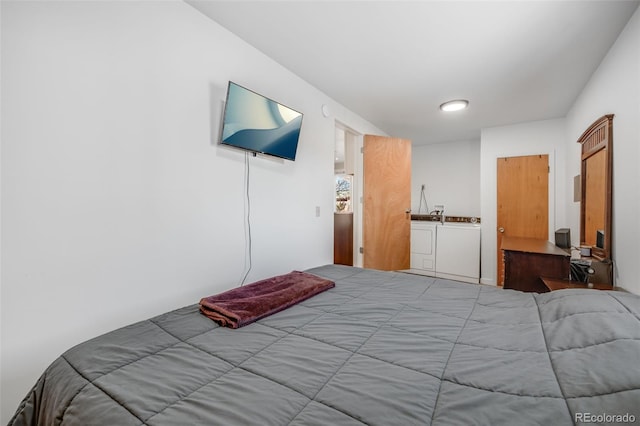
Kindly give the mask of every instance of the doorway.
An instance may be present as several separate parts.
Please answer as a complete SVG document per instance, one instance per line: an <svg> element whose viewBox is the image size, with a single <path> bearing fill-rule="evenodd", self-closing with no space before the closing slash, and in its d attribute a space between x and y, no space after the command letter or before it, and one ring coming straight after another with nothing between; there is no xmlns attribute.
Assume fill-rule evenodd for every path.
<svg viewBox="0 0 640 426"><path fill-rule="evenodd" d="M334 264L341 264L351 266L357 265L357 234L358 224L357 215L359 210L358 195L358 179L357 174L358 166L357 162L358 142L359 138L357 134L345 126L336 123L335 134L334 179Z"/></svg>
<svg viewBox="0 0 640 426"><path fill-rule="evenodd" d="M498 285L502 286L504 282L504 265L501 247L503 236L534 238L548 240L549 231L549 156L545 154L515 157L497 158L497 259Z"/></svg>
<svg viewBox="0 0 640 426"><path fill-rule="evenodd" d="M335 206L334 211L334 263L377 269L398 270L408 269L410 265L411 171L411 141L402 139L360 134L346 126L336 122L335 140L336 144L334 163ZM350 195L345 196L345 192L350 185ZM352 241L352 248L347 247ZM354 256L348 257L350 251Z"/></svg>

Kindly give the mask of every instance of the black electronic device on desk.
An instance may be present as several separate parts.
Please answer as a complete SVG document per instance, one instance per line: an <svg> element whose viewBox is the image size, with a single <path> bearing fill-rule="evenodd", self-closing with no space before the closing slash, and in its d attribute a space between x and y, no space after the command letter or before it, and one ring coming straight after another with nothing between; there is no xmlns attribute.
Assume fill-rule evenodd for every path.
<svg viewBox="0 0 640 426"><path fill-rule="evenodd" d="M571 247L570 228L561 228L555 231L555 245L560 248L565 249L570 249Z"/></svg>

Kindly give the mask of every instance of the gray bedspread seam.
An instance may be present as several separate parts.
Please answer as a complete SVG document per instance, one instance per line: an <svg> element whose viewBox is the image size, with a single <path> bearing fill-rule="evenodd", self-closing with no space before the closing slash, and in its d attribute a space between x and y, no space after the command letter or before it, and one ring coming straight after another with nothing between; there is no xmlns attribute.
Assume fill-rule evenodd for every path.
<svg viewBox="0 0 640 426"><path fill-rule="evenodd" d="M305 322L301 325L294 328L293 331L288 331L282 329L277 327L270 324L264 323L258 321L259 324L266 327L282 332L288 333L289 334L293 334L293 332L303 327L321 317L324 316L329 313L333 312L329 311L322 310L318 308L312 308L304 306L307 308L310 309L316 309L319 311L319 315Z"/></svg>
<svg viewBox="0 0 640 426"><path fill-rule="evenodd" d="M64 416L71 403L82 391L87 385L91 384L91 381L90 381L85 377L65 358L64 354L59 357L62 359L81 377L86 380L86 382L84 386L80 387L76 393L68 400L61 414L61 423Z"/></svg>
<svg viewBox="0 0 640 426"><path fill-rule="evenodd" d="M209 352L188 341L182 339L166 330L161 325L154 323L161 329L177 339L181 342L233 366L226 373L233 370L241 370L255 375L284 387L310 400L313 400L299 391L283 383L281 383L271 378L247 369L241 365L248 360L244 360L237 364ZM160 414L172 406L186 399L203 388L219 380L220 376L208 381L182 397L161 409L159 410L146 420L148 420ZM260 325L285 333L284 335L276 339L271 343L252 355L252 357L285 338L295 334L280 329L276 327L271 326L258 322ZM212 330L190 337L191 339L211 331ZM319 310L325 313L319 315L322 316L330 312ZM294 419L302 410L293 417Z"/></svg>
<svg viewBox="0 0 640 426"><path fill-rule="evenodd" d="M72 369L81 377L87 381L87 382L69 401L63 412L63 416L71 403L80 392L89 384L93 385L104 394L124 408L137 419L141 421L141 424L146 424L146 419L142 419L131 411L130 409L116 399L108 392L96 383L94 382L102 377L122 368L140 361L146 358L157 354L180 343L188 343L170 333L158 324L153 319L149 319L141 322L148 322L161 329L161 330L177 340L177 342L170 344L150 353L146 354L131 361L118 366L108 372L100 374L99 376L92 380L91 380L79 371L62 353L61 358L65 360Z"/></svg>
<svg viewBox="0 0 640 426"><path fill-rule="evenodd" d="M604 310L600 311L595 311L577 312L568 314L557 318L551 321L543 321L545 322L540 321L541 324L552 324L563 319L568 318L573 316L589 314L600 314L604 313L609 314L627 314L627 312L621 311L617 311Z"/></svg>
<svg viewBox="0 0 640 426"><path fill-rule="evenodd" d="M481 390L486 392L495 393L514 396L522 397L535 398L545 398L560 399L564 399L564 396L542 395L532 395L512 392L500 391L502 390L489 389L475 385L471 385L463 383L450 379L443 379L441 380L447 382L473 389Z"/></svg>
<svg viewBox="0 0 640 426"><path fill-rule="evenodd" d="M456 337L456 342L454 342L452 347L446 360L445 365L442 371L442 377L441 377L435 402L434 403L431 418L429 423L432 424L434 420L442 388L442 384L444 380L445 373L451 359L451 357L459 339L469 319L475 309L476 305L475 302L473 307L469 313L465 322L460 328ZM477 293L475 301L477 302L479 298L482 291L482 287L479 287Z"/></svg>
<svg viewBox="0 0 640 426"><path fill-rule="evenodd" d="M566 289L556 290L552 292L554 298L548 298L548 300L542 300L537 302L538 306L542 306L562 300L566 298L570 298L574 299L579 296L585 296L589 297L593 289L573 289ZM611 290L597 290L602 294L611 292ZM543 293L547 295L550 293Z"/></svg>
<svg viewBox="0 0 640 426"><path fill-rule="evenodd" d="M356 271L338 279L343 280L352 277L360 273L365 270L362 268L355 267L351 267L351 271ZM319 268L313 268L307 271L308 272L321 277L332 280L334 280L337 278L326 275L321 274L313 270ZM336 265L331 265L334 266Z"/></svg>
<svg viewBox="0 0 640 426"><path fill-rule="evenodd" d="M455 344L461 346L465 346L482 349L491 349L502 352L510 352L529 353L536 354L545 353L545 351L524 350L522 349L510 349L498 348L494 346L485 346L474 344L467 343L463 342L455 342Z"/></svg>
<svg viewBox="0 0 640 426"><path fill-rule="evenodd" d="M636 388L627 388L629 389L616 390L616 391L600 393L598 394L594 394L575 396L568 397L565 399L581 399L595 397L599 397L608 395L612 395L620 393L628 392L633 391L639 391L640 389Z"/></svg>
<svg viewBox="0 0 640 426"><path fill-rule="evenodd" d="M608 295L612 298L619 304L633 317L640 322L640 317L630 310L628 306L624 303L612 292L608 292Z"/></svg>
<svg viewBox="0 0 640 426"><path fill-rule="evenodd" d="M74 399L89 385L93 385L94 386L120 406L127 410L132 416L139 420L141 425L146 424L144 420L131 411L128 407L116 399L108 392L107 392L93 381L88 379L85 375L76 368L63 354L61 357L78 375L87 381L85 385L81 387L67 403L62 413L62 418L64 418L64 415Z"/></svg>
<svg viewBox="0 0 640 426"><path fill-rule="evenodd" d="M148 322L161 329L161 330L177 340L176 342L161 348L156 351L146 354L131 361L118 366L112 370L101 374L99 376L92 380L87 377L70 362L63 353L60 357L79 375L88 382L79 389L77 393L70 399L62 413L63 417L71 403L80 392L90 384L94 386L107 396L124 408L137 419L141 421L141 424L146 424L146 421L153 416L146 419L142 419L123 404L116 399L108 392L96 383L94 382L102 377L122 368L140 361L146 358L157 354L167 349L175 346L181 343L187 344L197 349L206 353L211 356L215 356L189 343L169 332L152 319L149 319L141 322ZM200 333L192 337L196 337L205 333ZM217 357L215 357L221 360L227 362L227 361Z"/></svg>
<svg viewBox="0 0 640 426"><path fill-rule="evenodd" d="M536 353L561 352L571 350L578 350L600 345L611 343L616 341L629 340L640 340L640 338L617 338L604 342L600 342L588 345L585 345L573 348L550 350L543 350L537 351L533 350L511 349L500 348L493 346L485 346L481 345L449 340L439 337L427 334L424 334L413 331L394 325L387 324L388 327L397 329L420 336L426 335L436 340L444 342L458 344L456 345L466 346L484 349L493 349L498 351L509 352ZM546 322L542 324L550 324L553 322ZM491 322L486 324L492 324ZM537 324L536 322L531 324Z"/></svg>
<svg viewBox="0 0 640 426"><path fill-rule="evenodd" d="M293 335L311 340L338 348L352 354L347 360L351 358L355 354L372 359L385 362L396 366L422 374L428 375L435 378L440 379L442 378L431 373L420 370L415 368L400 364L368 354L357 352L361 346L358 349L354 350L338 346L330 342L325 341L312 336L297 334L291 334ZM388 324L385 323L376 329L376 331ZM376 333L373 331L372 336ZM444 341L450 343L452 342ZM362 344L366 343L366 341Z"/></svg>
<svg viewBox="0 0 640 426"><path fill-rule="evenodd" d="M533 326L539 324L536 322L516 322L505 324L507 323L481 321L473 319L469 319L469 322L494 326L497 327L512 328L525 325L529 325Z"/></svg>
<svg viewBox="0 0 640 426"><path fill-rule="evenodd" d="M239 369L240 367L232 362L218 356L201 348L190 342L179 337L168 331L159 324L155 323L156 325L168 334L179 340L179 342L187 345L212 357L231 365L231 368L223 373L225 374L235 369ZM221 376L216 377L207 381L179 399L168 404L148 418L145 421L149 420L163 412L172 406L186 399L203 388L217 381ZM207 333L215 329L214 329L195 335L189 338L189 340ZM282 338L280 338L275 341L278 341Z"/></svg>
<svg viewBox="0 0 640 426"><path fill-rule="evenodd" d="M350 414L346 413L343 411L337 408L325 403L318 401L314 399L310 399L305 405L288 423L289 425L299 417L307 406L313 402L324 406L341 413L357 422L362 424L363 425L368 425L365 422L357 418Z"/></svg>
<svg viewBox="0 0 640 426"><path fill-rule="evenodd" d="M495 349L499 351L510 352L537 353L545 353L545 351L522 350L520 349L509 349L499 348L491 346L486 346L468 343L460 342L456 340L450 340L424 333L421 333L406 329L402 327L395 325L388 324L387 326L389 327L420 336L427 336L436 340L443 342L484 349Z"/></svg>
<svg viewBox="0 0 640 426"><path fill-rule="evenodd" d="M569 348L564 349L548 350L549 353L557 353L567 351L578 351L589 348L609 344L618 341L640 341L640 338L616 338L605 342L601 342L592 344Z"/></svg>
<svg viewBox="0 0 640 426"><path fill-rule="evenodd" d="M237 364L209 352L201 348L190 342L183 340L167 331L161 325L155 324L161 329L182 342L194 348L231 365L233 367L225 372L226 373L235 369L239 369L261 377L272 382L286 387L307 398L306 396L298 391L269 378L248 370L240 365L247 361L245 360ZM219 375L198 387L182 397L154 413L148 420L160 414L172 406L186 399L203 388L210 385L220 379ZM275 344L291 334L290 332L286 332L275 328L273 328L285 334L264 347L259 351L251 356L254 356ZM191 339L206 333L206 332L189 338Z"/></svg>
<svg viewBox="0 0 640 426"><path fill-rule="evenodd" d="M382 322L377 326L376 331L372 332L367 339L364 340L358 347L351 351L352 350L344 349L351 352L351 354L342 364L325 382L315 393L311 399L298 413L292 420L293 421L310 403L312 401L322 404L342 413L349 417L364 423L364 420L358 418L349 413L347 413L340 409L329 404L315 400L318 395L327 385L348 363L354 355L358 354L358 355L375 359L377 359L358 352L371 338L379 330L386 324L400 314L409 305L401 304L402 308L396 311L394 315L386 320L386 322ZM432 286L433 282L425 288L421 294L422 295ZM410 369L417 372L419 370ZM305 335L300 337L306 337Z"/></svg>
<svg viewBox="0 0 640 426"><path fill-rule="evenodd" d="M125 363L110 371L102 374L93 380L90 380L86 377L78 370L73 365L69 360L64 357L64 353L61 357L82 377L89 382L86 384L92 384L102 392L127 410L144 424L149 420L172 405L185 398L181 398L166 406L161 410L146 419L142 419L117 400L107 391L95 383L96 380L124 367L131 365L149 357L156 355L170 348L182 343L190 346L195 349L229 364L233 366L229 371L236 367L235 365L228 361L202 349L168 331L153 319L145 320L153 324L178 341L168 346L163 347L158 350L135 359L135 360ZM219 377L216 378L208 382L197 388L198 390L218 379ZM208 330L208 331L194 335L190 339L212 331L213 330ZM80 391L86 387L85 384L76 395L80 393ZM73 399L73 398L69 401L69 405ZM193 393L192 391L189 395Z"/></svg>
<svg viewBox="0 0 640 426"><path fill-rule="evenodd" d="M556 382L566 405L567 411L571 420L574 425L576 424L567 400L565 392L562 385L558 379L558 375L549 350L549 346L546 335L542 320L542 315L540 311L540 307L537 303L535 296L534 299L538 308L538 314L540 321L540 327L548 356L550 366L556 380Z"/></svg>

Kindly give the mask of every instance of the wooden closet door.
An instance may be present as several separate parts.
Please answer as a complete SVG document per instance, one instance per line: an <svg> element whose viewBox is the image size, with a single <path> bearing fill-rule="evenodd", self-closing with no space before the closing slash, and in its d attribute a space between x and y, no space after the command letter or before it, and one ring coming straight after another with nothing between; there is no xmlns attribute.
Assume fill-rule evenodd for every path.
<svg viewBox="0 0 640 426"><path fill-rule="evenodd" d="M364 167L363 198L363 267L385 270L401 270L410 268L411 180L411 141L404 139L365 135L363 154Z"/></svg>
<svg viewBox="0 0 640 426"><path fill-rule="evenodd" d="M548 240L548 190L549 162L548 155L534 155L530 156L498 158L497 163L497 276L499 285L504 285L504 266L501 245L503 236L534 238Z"/></svg>

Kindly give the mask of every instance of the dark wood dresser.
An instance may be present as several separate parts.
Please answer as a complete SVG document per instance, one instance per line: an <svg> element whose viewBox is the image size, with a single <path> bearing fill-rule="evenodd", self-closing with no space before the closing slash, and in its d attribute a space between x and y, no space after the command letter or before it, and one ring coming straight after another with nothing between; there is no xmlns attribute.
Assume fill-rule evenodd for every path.
<svg viewBox="0 0 640 426"><path fill-rule="evenodd" d="M529 292L548 292L549 288L542 281L541 277L569 280L570 273L570 254L559 248L547 240L503 236L501 247L505 268L504 289L514 289Z"/></svg>

